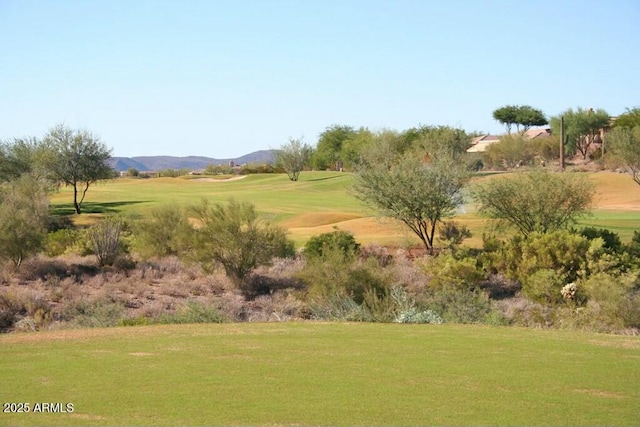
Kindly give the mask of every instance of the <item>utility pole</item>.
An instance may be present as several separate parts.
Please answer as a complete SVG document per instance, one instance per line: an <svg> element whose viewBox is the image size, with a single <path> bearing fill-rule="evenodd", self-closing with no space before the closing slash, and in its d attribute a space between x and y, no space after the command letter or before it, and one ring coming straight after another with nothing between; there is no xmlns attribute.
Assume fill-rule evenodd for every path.
<svg viewBox="0 0 640 427"><path fill-rule="evenodd" d="M564 149L565 137L565 133L564 116L561 116L560 121L561 125L560 146L560 163L561 171L565 171L565 153Z"/></svg>

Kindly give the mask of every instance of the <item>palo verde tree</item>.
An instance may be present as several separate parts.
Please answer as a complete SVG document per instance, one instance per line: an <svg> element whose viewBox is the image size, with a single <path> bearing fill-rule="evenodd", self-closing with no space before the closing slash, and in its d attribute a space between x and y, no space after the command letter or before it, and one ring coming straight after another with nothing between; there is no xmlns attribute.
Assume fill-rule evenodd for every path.
<svg viewBox="0 0 640 427"><path fill-rule="evenodd" d="M625 169L632 177L635 182L640 186L640 124L632 128L617 126L604 136L608 147L608 158L612 158L616 164Z"/></svg>
<svg viewBox="0 0 640 427"><path fill-rule="evenodd" d="M43 140L45 151L43 158L44 165L54 180L65 185L73 187L74 201L73 201L76 214L81 214L81 206L90 185L100 180L112 177L113 171L109 164L112 152L102 143L98 137L85 130L73 130L63 125L58 125L49 131Z"/></svg>
<svg viewBox="0 0 640 427"><path fill-rule="evenodd" d="M543 126L548 124L548 121L543 112L540 110L527 105L519 106L516 117L516 123L517 131L520 132L519 126L523 126L523 133L533 126Z"/></svg>
<svg viewBox="0 0 640 427"><path fill-rule="evenodd" d="M518 133L520 133L520 125L525 133L531 126L542 126L548 124L548 122L543 112L528 105L523 105L519 106L515 105L509 105L496 109L493 113L493 118L504 126L510 135L512 126L515 124Z"/></svg>
<svg viewBox="0 0 640 427"><path fill-rule="evenodd" d="M551 126L554 134L561 135L561 117L564 117L565 131L565 145L569 152L579 152L585 160L593 144L600 140L600 131L608 125L610 121L610 116L605 110L601 109L594 110L578 108L577 110L569 109L557 116L551 119Z"/></svg>
<svg viewBox="0 0 640 427"><path fill-rule="evenodd" d="M516 123L517 119L517 111L518 107L513 105L508 105L497 109L493 111L493 118L500 123L505 126L506 130L510 135L512 126Z"/></svg>
<svg viewBox="0 0 640 427"><path fill-rule="evenodd" d="M588 213L594 194L593 187L586 178L577 174L565 174L548 172L544 170L535 170L528 172L522 172L507 176L491 178L476 186L473 191L474 197L479 204L479 212L486 216L511 225L517 229L522 235L526 236L534 232L545 233L565 228L575 223L576 219Z"/></svg>
<svg viewBox="0 0 640 427"><path fill-rule="evenodd" d="M27 173L7 183L0 184L0 260L8 259L17 267L25 258L38 252L42 247L46 233L49 203L46 191L47 185L43 184L42 180Z"/></svg>
<svg viewBox="0 0 640 427"><path fill-rule="evenodd" d="M297 181L300 173L309 163L313 149L309 145L305 144L299 139L290 138L288 143L282 145L275 155L276 164L284 169L291 181Z"/></svg>
<svg viewBox="0 0 640 427"><path fill-rule="evenodd" d="M195 236L193 246L196 258L207 266L218 264L222 265L227 275L234 283L238 284L258 266L270 264L274 257L288 257L294 254L293 243L287 238L285 230L260 219L253 205L247 202L238 202L232 199L226 205L219 203L212 205L205 200L199 205L191 207L190 212L201 225L194 230Z"/></svg>
<svg viewBox="0 0 640 427"><path fill-rule="evenodd" d="M440 157L434 156L429 163L423 163L423 156L411 151L398 155L390 161L380 158L377 153L387 151L377 149L372 156L365 156L365 160L355 174L354 192L359 199L379 210L382 215L396 219L402 222L421 240L427 251L432 251L437 226L442 219L453 214L454 210L463 202L461 191L469 177L465 169L444 155Z"/></svg>
<svg viewBox="0 0 640 427"><path fill-rule="evenodd" d="M633 128L640 125L640 107L635 107L631 109L627 108L626 112L617 117L611 126L614 128L620 127Z"/></svg>

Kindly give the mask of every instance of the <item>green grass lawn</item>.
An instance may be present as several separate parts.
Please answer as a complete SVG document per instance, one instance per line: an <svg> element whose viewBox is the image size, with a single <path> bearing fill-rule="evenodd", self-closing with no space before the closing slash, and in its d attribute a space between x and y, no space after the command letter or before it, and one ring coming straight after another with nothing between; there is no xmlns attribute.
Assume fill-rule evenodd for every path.
<svg viewBox="0 0 640 427"><path fill-rule="evenodd" d="M397 246L415 245L420 243L401 227L393 227L375 220L376 212L357 200L350 190L353 179L353 174L336 172L302 172L299 182L291 182L285 174L249 175L239 180L210 182L202 179L207 177L136 179L118 179L96 184L89 189L84 205L85 215L76 218L78 223L89 223L97 216L113 213L122 213L135 218L143 217L152 208L168 204L187 206L199 203L201 199L224 202L230 198L253 203L264 218L288 228L296 244L300 247L310 236L331 230L334 225L352 232L361 243L378 243ZM620 234L623 241L628 241L636 230L640 230L640 210L610 209L601 209L596 206L593 215L580 221L579 226L606 227ZM636 184L619 174L595 175L594 182L605 196L603 203L609 203L612 194L618 206L632 205L636 199L625 200L628 194L640 194ZM468 225L475 237L466 243L478 246L487 221L478 216L472 201L468 200L455 219ZM65 215L73 213L71 189L65 188L52 196L52 208L54 213Z"/></svg>
<svg viewBox="0 0 640 427"><path fill-rule="evenodd" d="M292 323L181 325L42 332L0 336L0 402L50 402L73 403L74 413L44 413L0 414L0 425L538 425L639 425L640 417L640 338L544 330L451 325L433 325Z"/></svg>

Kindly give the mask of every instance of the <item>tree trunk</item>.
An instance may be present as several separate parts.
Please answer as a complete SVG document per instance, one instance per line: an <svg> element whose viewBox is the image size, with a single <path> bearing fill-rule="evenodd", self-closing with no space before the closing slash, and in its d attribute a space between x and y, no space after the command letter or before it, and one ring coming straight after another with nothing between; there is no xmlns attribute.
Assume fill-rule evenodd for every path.
<svg viewBox="0 0 640 427"><path fill-rule="evenodd" d="M76 214L81 214L80 204L78 202L78 194L77 185L75 184L73 185L74 193L74 206Z"/></svg>

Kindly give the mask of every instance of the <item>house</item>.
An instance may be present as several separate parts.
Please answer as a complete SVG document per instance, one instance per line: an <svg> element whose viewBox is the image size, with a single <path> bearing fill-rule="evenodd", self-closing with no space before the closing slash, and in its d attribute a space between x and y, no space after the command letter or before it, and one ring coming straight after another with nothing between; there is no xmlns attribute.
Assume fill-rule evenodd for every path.
<svg viewBox="0 0 640 427"><path fill-rule="evenodd" d="M496 143L500 140L500 136L490 135L486 135L474 138L471 142L471 147L467 149L467 152L482 152L486 151L487 147L492 144Z"/></svg>
<svg viewBox="0 0 640 427"><path fill-rule="evenodd" d="M471 142L471 147L467 149L467 152L482 152L486 151L487 147L495 143L499 142L501 136L492 135L488 134L490 135L486 135L474 138ZM529 140L548 137L552 134L550 128L531 128L522 134L523 138Z"/></svg>

